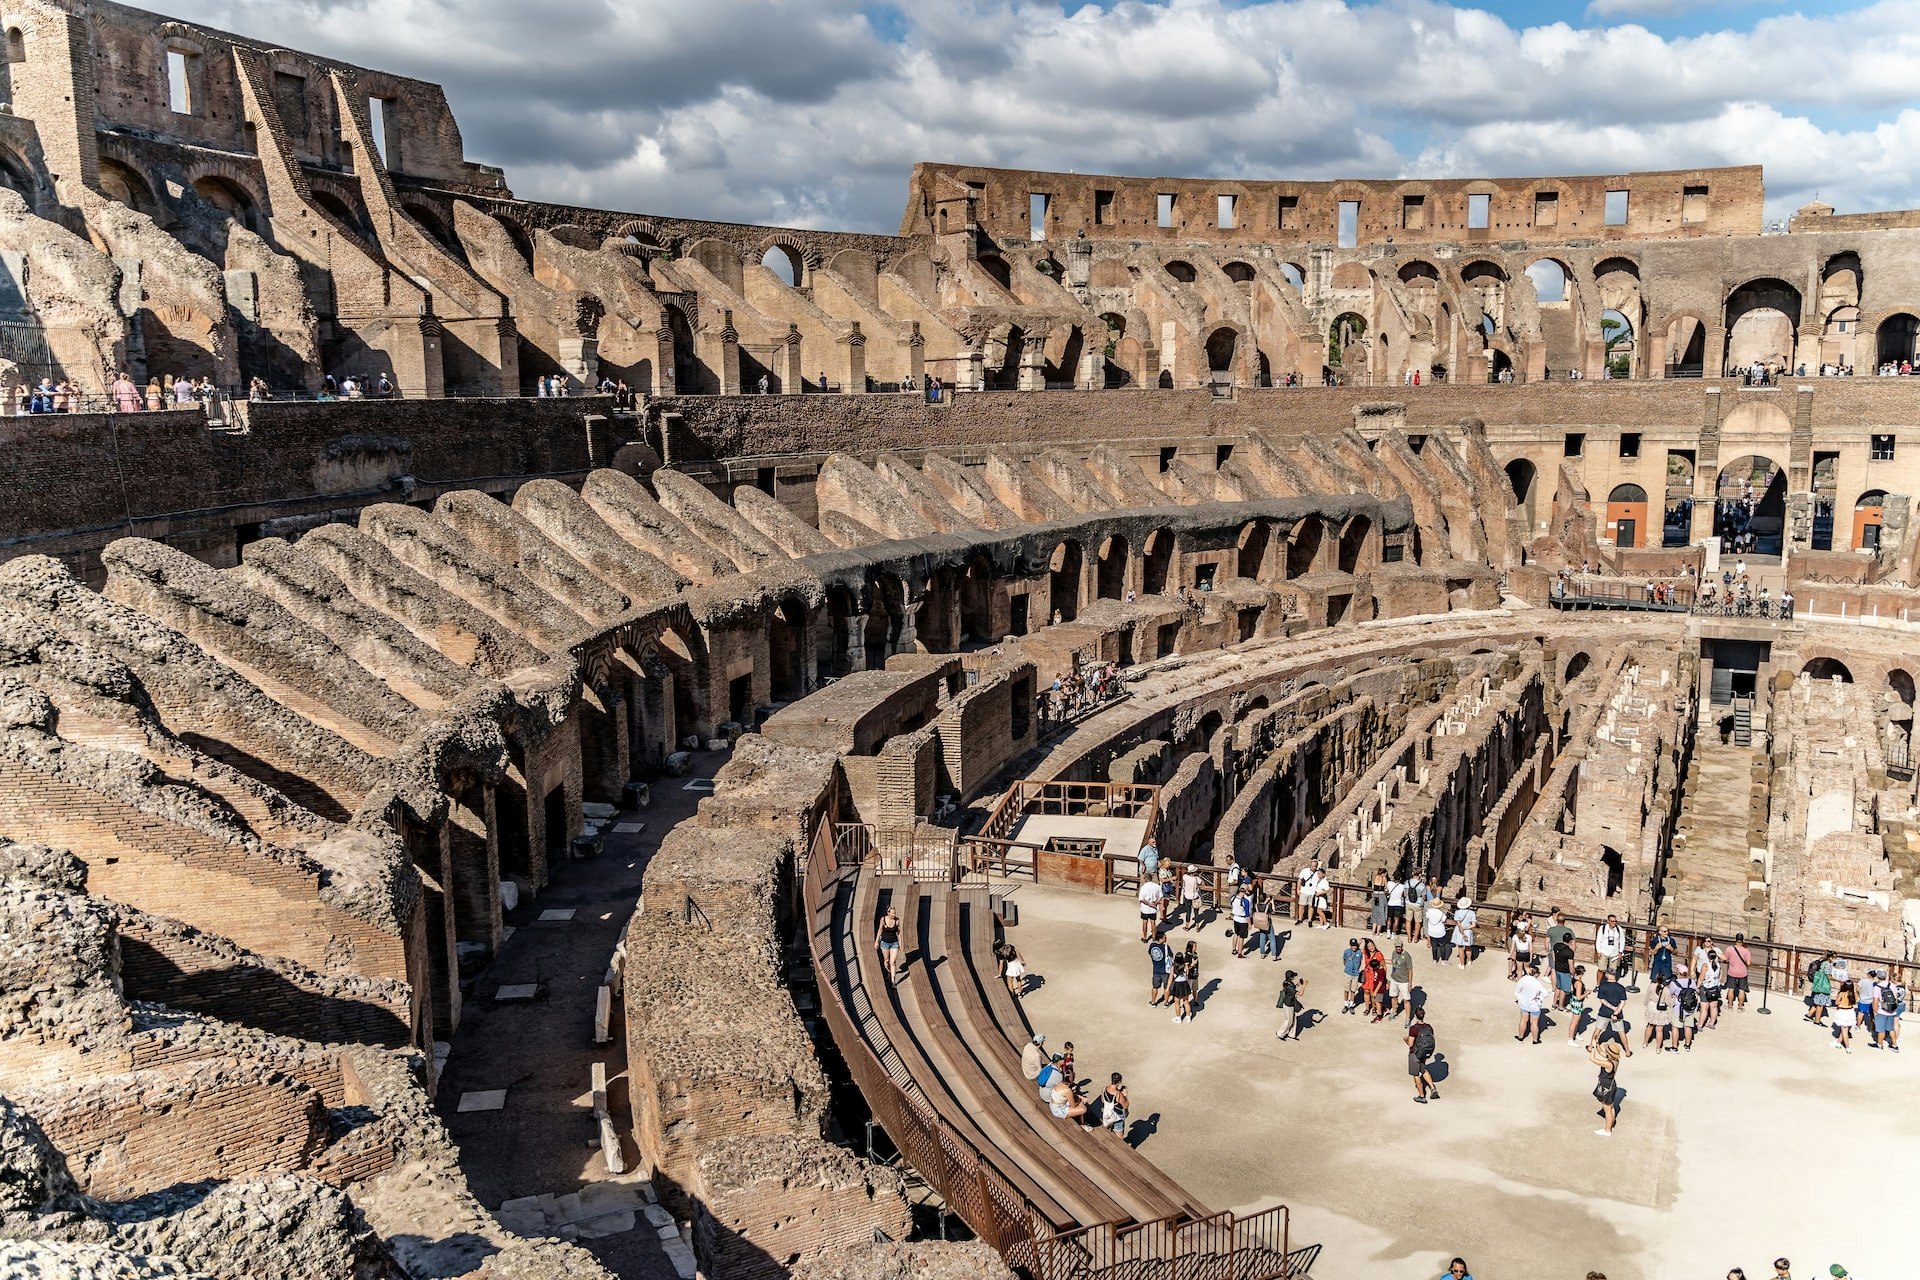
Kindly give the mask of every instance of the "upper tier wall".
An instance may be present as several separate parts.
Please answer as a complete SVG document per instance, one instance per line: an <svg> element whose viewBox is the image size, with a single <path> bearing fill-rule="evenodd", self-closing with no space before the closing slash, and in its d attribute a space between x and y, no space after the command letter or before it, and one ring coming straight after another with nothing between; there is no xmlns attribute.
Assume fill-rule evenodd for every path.
<svg viewBox="0 0 1920 1280"><path fill-rule="evenodd" d="M1117 177L920 163L915 168L901 234L960 232L972 219L994 239L1027 239L1032 231L1030 199L1038 193L1049 197L1044 238L1065 241L1083 232L1091 238L1222 243L1336 243L1340 202L1358 202L1357 244L1592 239L1631 239L1758 234L1765 196L1760 166L1750 166L1573 177L1297 182ZM1614 226L1606 222L1608 192L1627 192L1625 220ZM1484 226L1470 226L1471 195L1489 196ZM1221 226L1220 197L1233 198L1230 226ZM1173 197L1170 219L1161 218L1160 197Z"/></svg>

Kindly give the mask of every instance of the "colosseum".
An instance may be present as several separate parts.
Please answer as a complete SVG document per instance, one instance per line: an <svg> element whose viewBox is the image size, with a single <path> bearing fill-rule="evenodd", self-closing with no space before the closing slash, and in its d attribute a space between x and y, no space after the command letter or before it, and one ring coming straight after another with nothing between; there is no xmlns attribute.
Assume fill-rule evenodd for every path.
<svg viewBox="0 0 1920 1280"><path fill-rule="evenodd" d="M1920 1140L1897 1047L1920 912L1913 726L1920 372L1920 211L1843 213L1818 203L1767 229L1758 167L1549 178L1315 182L1154 179L919 164L896 236L726 224L519 200L501 170L471 163L440 87L97 0L19 0L0 20L0 385L9 506L0 535L0 1260L7 1277L1033 1279L1431 1276L1460 1253L1484 1276L1694 1277L1784 1254L1898 1275ZM1614 1114L1593 1137L1606 965L1623 959L1630 996ZM1516 979L1534 957L1583 984L1546 1012L1549 1050L1511 1043ZM1344 1018L1342 931L1415 964ZM1434 1028L1433 1108L1408 1102L1409 1002ZM1155 926L1200 957L1160 988ZM1824 983L1850 1038L1799 1017ZM1832 1212L1811 1212L1800 1169L1817 1161Z"/></svg>

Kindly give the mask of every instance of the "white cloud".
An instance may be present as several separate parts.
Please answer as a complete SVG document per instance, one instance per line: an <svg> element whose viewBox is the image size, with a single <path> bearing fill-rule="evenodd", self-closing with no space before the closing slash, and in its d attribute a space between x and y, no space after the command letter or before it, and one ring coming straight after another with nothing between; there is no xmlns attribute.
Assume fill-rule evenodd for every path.
<svg viewBox="0 0 1920 1280"><path fill-rule="evenodd" d="M900 7L898 42L877 28L857 0L544 0L344 0L172 0L183 16L255 34L300 30L300 47L444 83L473 159L502 164L520 194L655 213L880 230L895 228L915 160L1188 176L1384 177L1409 172L1511 176L1759 162L1768 165L1772 214L1788 211L1815 191L1843 210L1911 204L1920 185L1913 85L1920 82L1920 0L1887 0L1862 11L1820 18L1772 10L1746 28L1666 39L1638 25L1513 27L1487 11L1417 0L1354 7L1342 0L1124 0L1110 8L1042 0L954 0ZM1691 0L1593 0L1606 15L1668 11ZM1823 113L1845 119L1845 127L1821 128Z"/></svg>

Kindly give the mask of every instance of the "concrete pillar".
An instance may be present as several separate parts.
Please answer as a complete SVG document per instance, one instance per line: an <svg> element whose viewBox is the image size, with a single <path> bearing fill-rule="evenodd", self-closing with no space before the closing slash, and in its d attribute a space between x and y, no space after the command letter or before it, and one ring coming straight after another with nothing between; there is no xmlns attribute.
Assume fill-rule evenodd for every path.
<svg viewBox="0 0 1920 1280"><path fill-rule="evenodd" d="M677 393L675 341L670 327L663 325L656 330L656 356L652 392L656 394L673 394Z"/></svg>
<svg viewBox="0 0 1920 1280"><path fill-rule="evenodd" d="M908 373L916 387L925 388L925 341L921 331L920 321L911 321L911 331L907 341L907 363Z"/></svg>
<svg viewBox="0 0 1920 1280"><path fill-rule="evenodd" d="M722 395L736 395L740 393L739 376L739 334L733 323L731 309L723 311L723 325L719 333L719 367L717 371L719 382L718 393Z"/></svg>

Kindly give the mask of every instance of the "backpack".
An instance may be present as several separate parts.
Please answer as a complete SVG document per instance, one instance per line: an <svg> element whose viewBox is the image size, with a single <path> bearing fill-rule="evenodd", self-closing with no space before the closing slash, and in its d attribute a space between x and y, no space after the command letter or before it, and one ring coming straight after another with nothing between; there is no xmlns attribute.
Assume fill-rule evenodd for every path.
<svg viewBox="0 0 1920 1280"><path fill-rule="evenodd" d="M1896 1012L1898 1007L1898 1000L1893 985L1889 983L1881 987L1878 1000L1880 1013L1891 1015Z"/></svg>
<svg viewBox="0 0 1920 1280"><path fill-rule="evenodd" d="M1694 987L1687 986L1682 988L1679 994L1679 1005L1683 1012L1690 1014L1697 1012L1700 1002L1698 993Z"/></svg>
<svg viewBox="0 0 1920 1280"><path fill-rule="evenodd" d="M1422 1023L1416 1031L1413 1046L1414 1056L1423 1061L1431 1057L1436 1047L1434 1034L1430 1026Z"/></svg>

